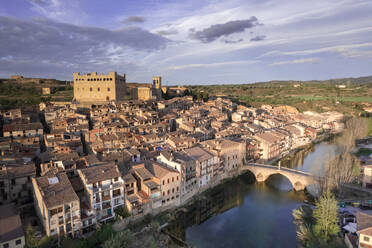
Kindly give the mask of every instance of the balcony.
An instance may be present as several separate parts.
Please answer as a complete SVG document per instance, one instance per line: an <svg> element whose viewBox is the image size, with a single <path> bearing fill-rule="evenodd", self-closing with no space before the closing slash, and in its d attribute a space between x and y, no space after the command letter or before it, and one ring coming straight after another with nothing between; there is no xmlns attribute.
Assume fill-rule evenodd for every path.
<svg viewBox="0 0 372 248"><path fill-rule="evenodd" d="M111 207L111 203L109 202L105 203L102 204L102 209L112 208Z"/></svg>
<svg viewBox="0 0 372 248"><path fill-rule="evenodd" d="M111 199L110 195L106 195L108 196L102 196L102 201L106 201L111 200Z"/></svg>
<svg viewBox="0 0 372 248"><path fill-rule="evenodd" d="M121 196L121 192L113 192L113 198Z"/></svg>
<svg viewBox="0 0 372 248"><path fill-rule="evenodd" d="M112 185L113 190L114 189L118 187L122 187L123 185L123 183L121 182L117 182L113 184Z"/></svg>

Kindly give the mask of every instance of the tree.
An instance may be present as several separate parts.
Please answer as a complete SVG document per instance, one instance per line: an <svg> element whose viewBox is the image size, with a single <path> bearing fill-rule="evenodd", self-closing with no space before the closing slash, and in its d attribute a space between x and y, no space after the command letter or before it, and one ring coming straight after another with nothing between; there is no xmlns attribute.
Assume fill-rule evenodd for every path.
<svg viewBox="0 0 372 248"><path fill-rule="evenodd" d="M116 234L117 235L112 235L112 237L105 242L104 241L103 248L126 248L130 246L132 242L133 238L133 236L129 229L127 229L123 231Z"/></svg>
<svg viewBox="0 0 372 248"><path fill-rule="evenodd" d="M355 181L360 175L361 171L360 167L360 163L350 152L344 152L338 155L333 159L329 161L326 170L326 177L329 181L327 190L331 190L334 188L338 190L341 195L342 193L342 184L347 183L351 183Z"/></svg>
<svg viewBox="0 0 372 248"><path fill-rule="evenodd" d="M303 205L298 209L294 209L292 213L294 219L293 222L297 227L296 230L297 237L300 242L306 247L311 243L313 243L315 238L312 232L312 225L314 224L313 211L309 206L305 205Z"/></svg>
<svg viewBox="0 0 372 248"><path fill-rule="evenodd" d="M340 230L338 223L338 205L336 200L330 191L326 191L320 198L316 203L316 207L313 213L314 219L315 217L314 233L317 238L322 241L327 242L331 239L331 237L337 234Z"/></svg>
<svg viewBox="0 0 372 248"><path fill-rule="evenodd" d="M345 123L345 129L341 136L338 138L337 143L341 150L338 155L331 159L326 163L324 177L320 179L319 184L320 184L321 192L325 192L329 190L337 190L341 196L342 194L342 184L347 183L351 183L355 181L360 175L361 170L360 167L360 161L356 157L352 155L355 145L355 140L364 137L367 133L367 125L366 121L362 118L349 118ZM330 157L332 157L330 153Z"/></svg>
<svg viewBox="0 0 372 248"><path fill-rule="evenodd" d="M25 247L28 248L33 248L38 246L38 241L37 243L35 232L31 225L28 225L27 229L26 230L26 243Z"/></svg>
<svg viewBox="0 0 372 248"><path fill-rule="evenodd" d="M123 218L129 217L130 215L130 213L127 207L128 206L123 206L125 207L120 207L116 209L115 210L115 214L116 214L122 217Z"/></svg>

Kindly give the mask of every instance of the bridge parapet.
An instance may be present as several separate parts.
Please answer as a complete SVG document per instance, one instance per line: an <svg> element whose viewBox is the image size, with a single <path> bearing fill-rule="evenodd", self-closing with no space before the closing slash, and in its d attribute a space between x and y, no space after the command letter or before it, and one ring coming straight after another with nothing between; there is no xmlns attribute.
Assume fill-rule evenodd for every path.
<svg viewBox="0 0 372 248"><path fill-rule="evenodd" d="M254 163L249 163L249 164L242 166L240 170L248 170L252 172L255 176L257 181L260 182L266 181L270 176L276 174L280 174L287 178L291 182L292 186L296 191L303 190L308 186L312 184L316 183L316 178L310 173L284 167L279 167L271 165L260 164Z"/></svg>

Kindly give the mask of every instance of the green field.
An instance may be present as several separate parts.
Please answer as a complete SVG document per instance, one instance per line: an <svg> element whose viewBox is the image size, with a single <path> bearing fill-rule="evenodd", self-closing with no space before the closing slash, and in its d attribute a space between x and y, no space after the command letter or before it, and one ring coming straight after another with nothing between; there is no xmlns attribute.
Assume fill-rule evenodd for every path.
<svg viewBox="0 0 372 248"><path fill-rule="evenodd" d="M352 97L339 97L333 96L335 97L321 96L302 95L297 95L293 96L290 97L292 97L301 99L306 101L315 100L328 100L342 102L356 102L360 103L361 102L365 102L372 103L372 97L356 97L358 96Z"/></svg>
<svg viewBox="0 0 372 248"><path fill-rule="evenodd" d="M214 95L222 95L230 97L240 103L255 107L258 107L264 104L268 104L273 106L282 105L288 105L296 107L301 112L310 110L319 112L332 111L337 111L346 114L351 114L358 115L365 112L364 109L372 108L372 77L363 77L365 78L343 79L338 79L322 81L309 81L305 82L295 81L274 81L265 83L224 85L210 85L188 86L188 90L197 98L201 99L205 99L209 96ZM338 84L345 84L347 88L337 88Z"/></svg>

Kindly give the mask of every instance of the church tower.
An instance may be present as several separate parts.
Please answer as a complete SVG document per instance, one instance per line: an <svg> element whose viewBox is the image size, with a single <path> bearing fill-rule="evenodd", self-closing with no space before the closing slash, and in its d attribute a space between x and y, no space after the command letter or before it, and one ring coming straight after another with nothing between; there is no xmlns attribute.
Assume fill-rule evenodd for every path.
<svg viewBox="0 0 372 248"><path fill-rule="evenodd" d="M161 89L161 77L159 76L154 76L153 79L153 88L160 89Z"/></svg>

